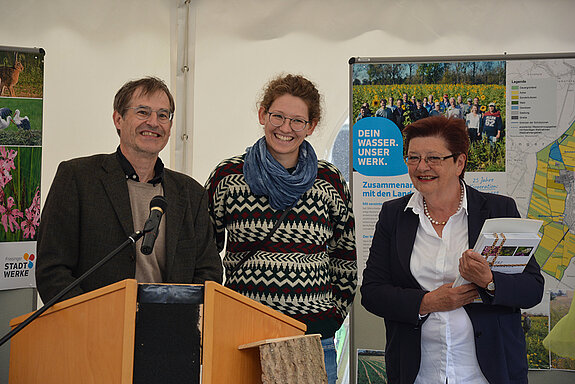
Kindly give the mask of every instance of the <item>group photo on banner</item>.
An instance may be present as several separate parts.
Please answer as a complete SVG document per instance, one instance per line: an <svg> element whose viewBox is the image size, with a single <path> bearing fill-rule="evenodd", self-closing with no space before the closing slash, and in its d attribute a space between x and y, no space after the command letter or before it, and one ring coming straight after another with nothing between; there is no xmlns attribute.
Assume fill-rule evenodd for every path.
<svg viewBox="0 0 575 384"><path fill-rule="evenodd" d="M467 134L469 146L462 181L469 187L481 192L512 197L522 219L540 222L537 238L538 247L511 247L509 238L506 247L487 247L491 250L502 250L501 256L523 255L526 248L540 267L545 285L542 302L521 309L521 328L525 338L528 369L533 370L575 370L575 306L573 302L573 288L575 284L575 159L575 95L562 85L575 75L575 60L570 58L522 59L510 57L445 59L437 58L395 61L375 58L358 58L350 60L350 129L353 166L352 181L360 284L366 266L383 203L418 191L408 173L411 159L403 146L407 127L427 117L441 116L451 119L459 119ZM386 350L367 350L357 346L357 383L387 382ZM431 169L450 159L429 157L417 159ZM445 222L433 222L427 209L425 213L433 224L445 225ZM511 259L500 256L499 263Z"/></svg>
<svg viewBox="0 0 575 384"><path fill-rule="evenodd" d="M36 52L0 47L0 249L0 260L2 267L2 274L0 278L0 289L11 289L29 287L35 287L36 232L40 222L40 192L42 145L42 129L44 54L41 50Z"/></svg>
<svg viewBox="0 0 575 384"><path fill-rule="evenodd" d="M365 71L367 79L354 78L353 91L353 108L356 121L366 116L386 117L394 122L400 130L411 123L428 116L440 115L465 119L471 143L467 172L480 171L505 172L505 61L487 61L481 62L403 64L379 64L368 65Z"/></svg>

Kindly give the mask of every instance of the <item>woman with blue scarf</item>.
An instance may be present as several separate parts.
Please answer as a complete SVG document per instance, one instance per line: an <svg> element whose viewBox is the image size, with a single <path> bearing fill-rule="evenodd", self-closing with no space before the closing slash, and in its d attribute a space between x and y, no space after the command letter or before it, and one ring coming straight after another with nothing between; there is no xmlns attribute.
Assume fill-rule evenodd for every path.
<svg viewBox="0 0 575 384"><path fill-rule="evenodd" d="M313 83L303 77L288 74L274 79L267 84L259 106L258 117L265 134L243 154L221 162L211 174L206 185L209 196L209 207L219 251L223 249L227 230L226 252L223 263L226 269L226 286L306 324L308 334L322 334L329 384L336 383L337 369L333 337L343 322L353 301L357 282L357 271L354 222L350 192L342 175L331 163L317 159L314 149L306 140L314 131L320 119L320 95Z"/></svg>

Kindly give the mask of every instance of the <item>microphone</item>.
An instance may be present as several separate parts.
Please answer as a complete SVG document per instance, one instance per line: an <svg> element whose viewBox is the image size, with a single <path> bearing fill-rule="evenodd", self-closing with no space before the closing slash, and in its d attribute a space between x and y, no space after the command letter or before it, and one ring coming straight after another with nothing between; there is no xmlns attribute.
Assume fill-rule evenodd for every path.
<svg viewBox="0 0 575 384"><path fill-rule="evenodd" d="M150 214L144 226L143 232L145 233L141 248L141 252L145 255L151 254L159 231L159 226L163 215L167 207L167 201L163 196L159 195L153 197L150 203Z"/></svg>

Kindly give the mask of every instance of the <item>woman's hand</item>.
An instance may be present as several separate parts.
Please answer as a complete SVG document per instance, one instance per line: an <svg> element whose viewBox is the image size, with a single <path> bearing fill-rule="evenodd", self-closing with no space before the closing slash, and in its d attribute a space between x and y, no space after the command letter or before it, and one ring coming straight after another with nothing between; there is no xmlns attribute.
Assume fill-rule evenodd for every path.
<svg viewBox="0 0 575 384"><path fill-rule="evenodd" d="M473 283L482 288L486 288L489 283L494 278L488 262L484 257L470 249L465 251L459 261L459 271L462 277L466 280Z"/></svg>
<svg viewBox="0 0 575 384"><path fill-rule="evenodd" d="M466 284L452 289L452 283L448 283L443 285L436 289L425 294L420 305L419 315L425 315L432 312L450 311L471 303L479 296L475 286L472 284Z"/></svg>

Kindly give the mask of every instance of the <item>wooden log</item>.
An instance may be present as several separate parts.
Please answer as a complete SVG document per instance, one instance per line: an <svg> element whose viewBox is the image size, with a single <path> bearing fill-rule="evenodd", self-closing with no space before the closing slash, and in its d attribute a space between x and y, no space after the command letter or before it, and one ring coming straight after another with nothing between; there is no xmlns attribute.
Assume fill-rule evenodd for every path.
<svg viewBox="0 0 575 384"><path fill-rule="evenodd" d="M327 384L327 377L325 369L323 350L321 344L320 335L304 335L298 336L267 340L240 346L240 349L259 346L261 366L262 368L262 384Z"/></svg>

